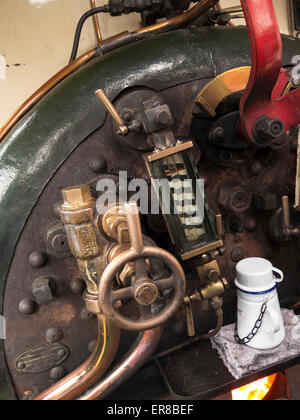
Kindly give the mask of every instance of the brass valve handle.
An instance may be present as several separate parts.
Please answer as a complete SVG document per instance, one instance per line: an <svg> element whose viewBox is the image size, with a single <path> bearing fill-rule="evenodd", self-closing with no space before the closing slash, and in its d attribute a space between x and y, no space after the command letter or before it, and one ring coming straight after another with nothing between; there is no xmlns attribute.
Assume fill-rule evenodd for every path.
<svg viewBox="0 0 300 420"><path fill-rule="evenodd" d="M174 256L168 252L160 248L144 246L139 214L136 203L127 203L125 206L131 242L131 248L120 255L109 264L104 271L100 281L99 290L99 300L101 309L105 316L122 328L126 330L138 331L151 329L165 322L176 313L183 301L185 294L186 284L185 275L180 264ZM170 277L153 281L149 276L146 265L146 259L151 258L162 260L171 272ZM114 280L118 272L120 272L126 264L135 261L135 277L133 278L131 286L119 289L113 289ZM139 304L140 315L138 319L131 319L121 314L115 307L114 303L123 299L132 299ZM173 289L173 295L160 312L154 313L151 312L151 305L158 299L160 292L165 289Z"/></svg>
<svg viewBox="0 0 300 420"><path fill-rule="evenodd" d="M105 92L101 89L100 89L95 92L95 93L106 108L109 113L116 123L118 127L118 134L125 136L127 135L129 131L128 128L123 120L107 96Z"/></svg>

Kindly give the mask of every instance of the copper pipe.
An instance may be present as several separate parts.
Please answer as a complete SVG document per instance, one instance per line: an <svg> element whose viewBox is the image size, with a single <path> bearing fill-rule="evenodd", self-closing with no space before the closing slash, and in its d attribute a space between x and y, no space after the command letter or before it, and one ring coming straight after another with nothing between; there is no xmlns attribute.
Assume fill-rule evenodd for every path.
<svg viewBox="0 0 300 420"><path fill-rule="evenodd" d="M0 140L1 142L13 127L30 109L34 105L47 93L66 77L88 61L93 57L97 50L96 48L89 51L65 67L44 84L23 104L16 111L4 125L0 129ZM178 28L191 22L211 7L218 3L218 0L202 0L189 11L158 24L143 28L131 33L132 35L137 34L149 34L167 31ZM110 41L110 38L100 42L99 47L105 44L107 48ZM111 37L111 42L115 42L116 37ZM124 39L128 33L123 33Z"/></svg>
<svg viewBox="0 0 300 420"><path fill-rule="evenodd" d="M103 380L78 398L78 400L93 400L97 398L104 399L122 384L128 380L132 375L142 367L155 350L160 340L162 332L161 327L156 327L156 328L143 332L138 338L132 349L121 363Z"/></svg>
<svg viewBox="0 0 300 420"><path fill-rule="evenodd" d="M105 317L102 315L98 315L98 339L96 347L91 356L82 365L67 376L37 396L34 400L72 400L95 384L99 379L107 370L114 359L119 345L120 335L120 329Z"/></svg>
<svg viewBox="0 0 300 420"><path fill-rule="evenodd" d="M200 0L195 6L186 12L182 14L169 19L160 23L137 30L136 33L149 33L153 34L175 29L188 24L217 4L219 0Z"/></svg>
<svg viewBox="0 0 300 420"><path fill-rule="evenodd" d="M93 18L95 29L96 34L98 43L99 45L102 40L101 32L99 22L97 15L94 15ZM96 6L96 1L94 0L90 0L91 7L93 10Z"/></svg>

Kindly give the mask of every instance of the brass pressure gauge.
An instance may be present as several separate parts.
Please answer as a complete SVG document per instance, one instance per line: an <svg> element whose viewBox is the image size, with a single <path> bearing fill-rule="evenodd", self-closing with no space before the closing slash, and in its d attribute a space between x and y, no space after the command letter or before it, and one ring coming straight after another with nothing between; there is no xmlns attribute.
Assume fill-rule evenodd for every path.
<svg viewBox="0 0 300 420"><path fill-rule="evenodd" d="M214 221L204 195L204 189L197 171L192 162L190 151L193 147L193 141L183 143L179 143L175 146L167 149L155 152L149 155L145 156L146 165L149 173L165 219L173 243L184 261L188 259L217 248L223 245L220 235L216 232Z"/></svg>

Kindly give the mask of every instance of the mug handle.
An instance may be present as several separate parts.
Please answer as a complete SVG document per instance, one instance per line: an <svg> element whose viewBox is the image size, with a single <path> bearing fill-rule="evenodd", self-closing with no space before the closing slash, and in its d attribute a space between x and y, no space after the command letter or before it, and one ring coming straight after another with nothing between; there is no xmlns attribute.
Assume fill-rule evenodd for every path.
<svg viewBox="0 0 300 420"><path fill-rule="evenodd" d="M273 275L275 280L276 280L277 283L279 283L283 281L284 277L284 275L282 271L276 268L272 267L272 271L278 274L279 274L279 278Z"/></svg>
<svg viewBox="0 0 300 420"><path fill-rule="evenodd" d="M269 334L274 334L280 331L281 327L281 322L280 318L278 314L273 308L267 307L267 309L266 313L268 313L272 322L273 325L271 330L265 331Z"/></svg>

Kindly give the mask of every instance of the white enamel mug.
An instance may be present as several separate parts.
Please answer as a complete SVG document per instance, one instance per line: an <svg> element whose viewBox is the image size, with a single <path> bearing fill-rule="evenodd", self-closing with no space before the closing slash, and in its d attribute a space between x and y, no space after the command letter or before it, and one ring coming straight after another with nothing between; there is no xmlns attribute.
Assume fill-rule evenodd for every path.
<svg viewBox="0 0 300 420"><path fill-rule="evenodd" d="M236 278L235 282L238 292L237 323L237 331L240 339L247 337L252 331L261 314L263 304L266 303L266 310L262 320L262 324L257 333L246 345L253 348L263 350L274 348L281 344L285 337L285 330L280 307L277 291L277 286L284 278L283 272L275 268L268 260L261 258L248 258L239 262L236 267Z"/></svg>

